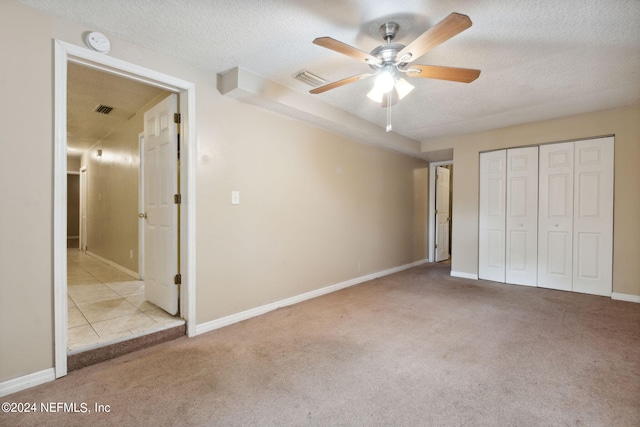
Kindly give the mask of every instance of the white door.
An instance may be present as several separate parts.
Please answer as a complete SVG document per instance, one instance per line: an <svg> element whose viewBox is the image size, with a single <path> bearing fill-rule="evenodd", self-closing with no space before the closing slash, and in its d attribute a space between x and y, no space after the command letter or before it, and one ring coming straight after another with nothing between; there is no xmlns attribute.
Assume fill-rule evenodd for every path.
<svg viewBox="0 0 640 427"><path fill-rule="evenodd" d="M449 226L450 220L449 216L450 206L450 173L449 169L442 167L437 167L436 171L436 254L435 261L437 262L449 259Z"/></svg>
<svg viewBox="0 0 640 427"><path fill-rule="evenodd" d="M570 291L572 287L573 265L573 182L574 142L540 145L539 192L538 277L538 286L548 288Z"/></svg>
<svg viewBox="0 0 640 427"><path fill-rule="evenodd" d="M144 144L144 131L138 135L140 163L138 188L139 194L139 201L138 206L139 212L144 213L146 208L145 199L145 186L144 182L145 174L145 158L146 160ZM144 280L145 276L144 266L145 240L145 223L138 227L138 272L141 280ZM138 216L144 219L144 214Z"/></svg>
<svg viewBox="0 0 640 427"><path fill-rule="evenodd" d="M614 150L613 137L575 142L574 179L574 222L573 245L573 291L608 296L612 296L612 243L613 221L613 158Z"/></svg>
<svg viewBox="0 0 640 427"><path fill-rule="evenodd" d="M478 278L501 282L505 282L505 220L506 210L505 206L506 174L506 150L500 150L480 154L479 237L479 259Z"/></svg>
<svg viewBox="0 0 640 427"><path fill-rule="evenodd" d="M144 114L144 176L145 188L144 197L146 218L144 231L145 239L144 256L145 288L145 298L174 316L178 311L178 288L173 281L178 271L178 206L174 201L174 195L178 193L178 183L177 170L178 136L173 114L177 113L177 94L172 94Z"/></svg>
<svg viewBox="0 0 640 427"><path fill-rule="evenodd" d="M507 150L506 227L506 275L505 279L506 283L533 286L537 285L537 244L538 198L538 147L526 147Z"/></svg>

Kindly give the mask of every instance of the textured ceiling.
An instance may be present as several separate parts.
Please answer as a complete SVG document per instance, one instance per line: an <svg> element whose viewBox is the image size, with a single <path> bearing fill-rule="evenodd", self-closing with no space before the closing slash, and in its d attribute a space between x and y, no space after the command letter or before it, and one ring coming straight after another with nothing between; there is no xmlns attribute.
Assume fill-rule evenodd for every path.
<svg viewBox="0 0 640 427"><path fill-rule="evenodd" d="M113 74L102 72L69 62L68 67L67 102L67 128L68 146L72 152L87 149L112 132L123 122L132 117L148 103L165 92L161 89L133 81ZM114 109L107 115L95 112L98 105L104 105Z"/></svg>
<svg viewBox="0 0 640 427"><path fill-rule="evenodd" d="M406 44L452 12L467 14L473 22L472 27L424 55L416 63L481 69L483 74L471 84L425 79L410 79L417 89L392 109L394 131L419 141L434 137L479 131L516 124L640 103L640 0L532 0L524 1L502 0L471 1L467 0L326 0L128 0L18 0L23 3L86 25L91 28L188 62L215 75L239 66L302 93L311 88L291 77L298 71L306 69L330 81L369 71L362 63L312 44L313 38L329 36L367 51L382 43L377 28L390 19L401 25L395 42ZM365 97L373 82L364 80L318 95L308 95L382 126L386 123L385 111Z"/></svg>

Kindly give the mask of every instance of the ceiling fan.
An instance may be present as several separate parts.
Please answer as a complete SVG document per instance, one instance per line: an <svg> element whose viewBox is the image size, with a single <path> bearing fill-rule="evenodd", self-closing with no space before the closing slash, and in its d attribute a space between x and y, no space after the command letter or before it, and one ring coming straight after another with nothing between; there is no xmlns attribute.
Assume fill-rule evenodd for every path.
<svg viewBox="0 0 640 427"><path fill-rule="evenodd" d="M467 83L474 81L480 74L480 70L451 67L410 64L415 60L434 48L470 27L472 23L468 16L456 13L452 13L425 32L407 46L392 43L399 29L399 25L394 22L387 22L380 27L381 34L386 43L375 48L368 53L329 37L318 37L312 43L354 58L369 65L373 72L361 74L333 82L311 90L310 93L317 94L370 77L377 76L373 89L366 95L371 99L380 103L383 108L391 107L415 88L401 76L438 79ZM390 119L390 108L388 108L387 117L387 131L391 130Z"/></svg>

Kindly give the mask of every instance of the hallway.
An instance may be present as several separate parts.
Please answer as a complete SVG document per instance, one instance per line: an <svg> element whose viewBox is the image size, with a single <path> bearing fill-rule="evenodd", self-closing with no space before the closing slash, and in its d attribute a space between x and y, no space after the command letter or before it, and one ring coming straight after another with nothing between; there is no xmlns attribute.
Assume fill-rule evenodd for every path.
<svg viewBox="0 0 640 427"><path fill-rule="evenodd" d="M73 354L111 344L184 324L184 320L170 315L144 298L144 282L136 279L125 273L75 248L67 249L68 343L68 354Z"/></svg>

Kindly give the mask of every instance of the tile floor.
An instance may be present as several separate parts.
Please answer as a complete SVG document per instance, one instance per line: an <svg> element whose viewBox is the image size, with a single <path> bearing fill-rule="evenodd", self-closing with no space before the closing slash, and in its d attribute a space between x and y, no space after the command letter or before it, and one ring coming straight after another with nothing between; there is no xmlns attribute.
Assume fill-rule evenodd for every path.
<svg viewBox="0 0 640 427"><path fill-rule="evenodd" d="M184 320L170 315L144 299L144 283L97 259L76 249L67 249L68 317L68 353L72 354L143 335L183 324Z"/></svg>

